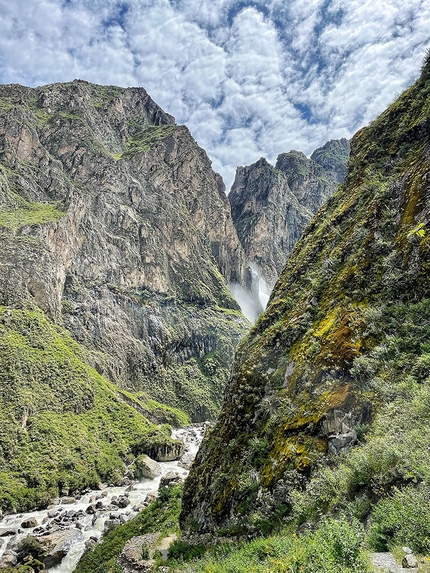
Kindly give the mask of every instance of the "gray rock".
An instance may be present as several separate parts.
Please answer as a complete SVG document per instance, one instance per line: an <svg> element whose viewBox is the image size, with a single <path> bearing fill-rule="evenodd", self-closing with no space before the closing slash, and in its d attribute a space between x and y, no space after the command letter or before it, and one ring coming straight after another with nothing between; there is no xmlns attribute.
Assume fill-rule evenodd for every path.
<svg viewBox="0 0 430 573"><path fill-rule="evenodd" d="M38 538L39 541L48 548L48 552L42 561L47 569L58 565L67 554L72 544L83 539L83 533L78 529L68 529L66 530L60 531L44 536Z"/></svg>
<svg viewBox="0 0 430 573"><path fill-rule="evenodd" d="M0 569L12 568L16 566L18 561L17 555L14 551L10 550L6 550L3 555L0 559Z"/></svg>
<svg viewBox="0 0 430 573"><path fill-rule="evenodd" d="M76 498L74 497L63 497L61 500L61 504L71 504L76 503Z"/></svg>
<svg viewBox="0 0 430 573"><path fill-rule="evenodd" d="M160 489L163 487L169 487L180 483L184 480L183 479L178 472L169 471L166 475L162 477L160 481L159 488Z"/></svg>
<svg viewBox="0 0 430 573"><path fill-rule="evenodd" d="M192 452L187 452L182 456L178 465L183 468L189 470L195 458L195 454L191 453Z"/></svg>
<svg viewBox="0 0 430 573"><path fill-rule="evenodd" d="M160 464L145 454L144 454L137 457L134 463L136 476L138 477L140 476L144 478L151 479L160 476L162 472Z"/></svg>
<svg viewBox="0 0 430 573"><path fill-rule="evenodd" d="M8 527L10 528L5 527L7 528L0 528L0 537L4 537L14 535L17 533L17 529Z"/></svg>
<svg viewBox="0 0 430 573"><path fill-rule="evenodd" d="M417 568L418 566L418 561L415 555L411 553L409 555L409 553L404 556L404 557L402 561L402 566L405 568Z"/></svg>

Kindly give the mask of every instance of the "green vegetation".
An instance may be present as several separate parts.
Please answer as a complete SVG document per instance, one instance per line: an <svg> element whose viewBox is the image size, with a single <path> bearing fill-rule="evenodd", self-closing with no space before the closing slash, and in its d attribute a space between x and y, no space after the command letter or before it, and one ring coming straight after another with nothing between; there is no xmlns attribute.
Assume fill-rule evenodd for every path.
<svg viewBox="0 0 430 573"><path fill-rule="evenodd" d="M173 134L177 127L176 125L165 125L153 126L143 125L143 127L135 125L131 125L131 135L126 145L126 150L122 157L129 159L135 155L135 154L149 151L159 142Z"/></svg>
<svg viewBox="0 0 430 573"><path fill-rule="evenodd" d="M257 535L308 521L317 523L324 514L336 516L340 511L371 524L373 518L371 544L379 547L413 537L414 527L410 517L419 506L404 502L404 515L399 512L402 498L412 499L411 488L417 488L417 501L430 486L428 465L423 452L427 451L430 330L429 274L430 262L427 177L430 111L430 62L429 58L418 81L372 124L354 136L347 180L315 217L294 250L274 290L268 308L239 347L223 411L185 485L181 525L186 532L192 523L198 529L219 534ZM424 551L426 542L418 522L416 551ZM351 429L350 437L356 449L342 444L343 435L348 433L343 424ZM403 526L393 527L402 514Z"/></svg>
<svg viewBox="0 0 430 573"><path fill-rule="evenodd" d="M166 444L172 443L168 433L149 422L133 408L125 403L117 389L86 364L82 350L64 330L50 322L41 311L0 307L0 413L2 421L0 429L0 508L19 511L47 504L62 491L77 491L104 481L117 482L136 456L147 451L148 447L155 443Z"/></svg>
<svg viewBox="0 0 430 573"><path fill-rule="evenodd" d="M27 225L37 225L52 222L54 222L65 215L65 213L59 210L57 204L41 203L26 203L25 206L13 210L3 211L0 212L0 226L10 229L18 229Z"/></svg>

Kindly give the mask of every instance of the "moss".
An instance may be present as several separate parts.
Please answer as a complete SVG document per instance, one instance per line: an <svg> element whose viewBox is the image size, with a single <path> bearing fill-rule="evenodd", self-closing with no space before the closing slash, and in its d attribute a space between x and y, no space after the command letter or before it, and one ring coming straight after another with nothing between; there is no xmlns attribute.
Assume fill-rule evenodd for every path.
<svg viewBox="0 0 430 573"><path fill-rule="evenodd" d="M60 218L65 216L65 213L58 209L58 204L36 203L27 203L25 206L11 211L4 211L0 212L0 226L10 229L18 229L27 225L38 225L57 221Z"/></svg>
<svg viewBox="0 0 430 573"><path fill-rule="evenodd" d="M126 145L126 150L122 157L129 159L135 155L135 154L149 151L160 142L173 134L177 127L174 125L161 125L157 126L145 126L134 129Z"/></svg>
<svg viewBox="0 0 430 573"><path fill-rule="evenodd" d="M376 357L369 362L366 372L360 380L354 379L355 365L366 364L367 357L386 348L391 354L403 338L390 339L383 317L376 310L400 303L410 309L413 304L428 298L430 259L428 235L428 170L430 79L427 72L374 122L354 137L346 181L314 218L298 243L272 293L267 309L238 348L232 376L221 415L215 429L203 446L200 462L194 465L184 492L184 508L181 519L199 518L199 507L205 507L206 516L201 526L215 531L229 523L240 523L242 530L254 535L256 526L242 511L244 498L249 509L270 521L269 513L277 514L277 490L284 492L283 511L287 512L290 492L303 485L317 466L324 465L323 455L328 446L321 422L329 411L336 408L360 419L367 412L367 424L390 397L389 388L409 378L411 365L406 352L391 368L381 369L370 387ZM252 440L256 437L273 445L258 461L252 453ZM244 477L253 471L264 471L260 490L251 491ZM414 332L420 320L414 312L407 326ZM222 498L224 506L220 508L220 487L223 491ZM274 518L273 527L280 525Z"/></svg>

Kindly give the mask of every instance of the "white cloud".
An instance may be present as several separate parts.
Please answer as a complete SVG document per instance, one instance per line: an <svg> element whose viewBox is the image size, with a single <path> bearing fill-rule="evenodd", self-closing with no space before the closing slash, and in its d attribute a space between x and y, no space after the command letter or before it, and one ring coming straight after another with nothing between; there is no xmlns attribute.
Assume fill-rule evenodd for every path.
<svg viewBox="0 0 430 573"><path fill-rule="evenodd" d="M408 84L417 76L429 37L430 23L430 6L427 0L308 0L259 0L247 3L233 0L92 0L0 0L0 82L18 82L30 85L80 78L95 82L128 86L141 84L164 109L189 126L195 138L207 150L215 168L225 176L227 185L231 184L236 166L250 163L263 156L274 162L278 153L295 148L309 153L330 138L347 136L372 119Z"/></svg>

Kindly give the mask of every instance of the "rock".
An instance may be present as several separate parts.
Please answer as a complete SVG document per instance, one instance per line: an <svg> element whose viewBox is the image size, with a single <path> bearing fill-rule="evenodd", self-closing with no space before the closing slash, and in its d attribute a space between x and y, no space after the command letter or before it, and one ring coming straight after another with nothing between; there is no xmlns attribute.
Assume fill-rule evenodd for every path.
<svg viewBox="0 0 430 573"><path fill-rule="evenodd" d="M134 463L134 471L135 477L141 477L149 479L153 479L156 477L160 476L162 472L160 464L145 454L144 454L137 457Z"/></svg>
<svg viewBox="0 0 430 573"><path fill-rule="evenodd" d="M14 535L18 532L17 531L15 528L5 527L7 528L0 528L0 537L4 537Z"/></svg>
<svg viewBox="0 0 430 573"><path fill-rule="evenodd" d="M94 514L96 513L96 509L95 505L90 505L85 509L86 514Z"/></svg>
<svg viewBox="0 0 430 573"><path fill-rule="evenodd" d="M76 503L76 498L74 497L63 497L61 500L61 504L71 504Z"/></svg>
<svg viewBox="0 0 430 573"><path fill-rule="evenodd" d="M170 444L156 445L149 447L146 453L151 458L159 462L163 462L174 461L178 459L183 455L184 451L184 446L183 442L177 441L172 441Z"/></svg>
<svg viewBox="0 0 430 573"><path fill-rule="evenodd" d="M418 561L416 557L413 553L409 553L404 556L404 557L402 561L402 567L407 568L417 568L418 566Z"/></svg>
<svg viewBox="0 0 430 573"><path fill-rule="evenodd" d="M14 551L10 550L6 550L0 559L0 569L12 568L16 566L18 561L18 559L17 555Z"/></svg>
<svg viewBox="0 0 430 573"><path fill-rule="evenodd" d="M92 538L91 538L87 540L85 544L85 551L87 552L93 550L97 544L97 541Z"/></svg>
<svg viewBox="0 0 430 573"><path fill-rule="evenodd" d="M410 548L405 546L403 548L402 546L402 551L406 554L412 554L413 552L414 551Z"/></svg>
<svg viewBox="0 0 430 573"><path fill-rule="evenodd" d="M48 510L47 516L52 519L53 518L57 517L60 513L61 512L57 509L53 509L49 511Z"/></svg>
<svg viewBox="0 0 430 573"><path fill-rule="evenodd" d="M178 465L183 468L189 470L195 458L195 454L191 453L192 452L187 452L182 456Z"/></svg>
<svg viewBox="0 0 430 573"><path fill-rule="evenodd" d="M180 483L185 479L181 477L179 473L171 471L169 471L166 475L162 477L160 481L159 488L160 489L164 487L170 487L174 485L178 485Z"/></svg>
<svg viewBox="0 0 430 573"><path fill-rule="evenodd" d="M68 529L66 530L60 531L44 536L38 538L38 541L47 547L48 551L43 560L44 566L48 569L59 564L68 552L72 544L83 539L83 535L81 531L77 529Z"/></svg>
<svg viewBox="0 0 430 573"><path fill-rule="evenodd" d="M126 571L150 571L152 563L148 559L150 552L151 547L155 544L159 536L157 533L148 534L134 537L128 540L125 545L118 558L119 565ZM146 547L146 553L148 557L142 558L142 550Z"/></svg>

